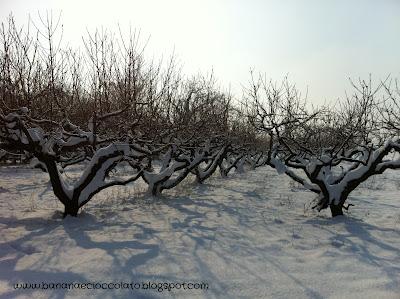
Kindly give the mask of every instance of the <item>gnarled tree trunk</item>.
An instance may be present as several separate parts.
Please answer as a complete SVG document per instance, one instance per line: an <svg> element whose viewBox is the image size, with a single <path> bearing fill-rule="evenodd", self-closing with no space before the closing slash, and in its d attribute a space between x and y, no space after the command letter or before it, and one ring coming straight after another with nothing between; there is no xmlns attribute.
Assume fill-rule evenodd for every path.
<svg viewBox="0 0 400 299"><path fill-rule="evenodd" d="M77 217L78 212L79 210L79 206L77 201L70 201L66 204L64 204L64 212L63 216L64 218L69 215L70 216Z"/></svg>
<svg viewBox="0 0 400 299"><path fill-rule="evenodd" d="M332 217L334 217L338 216L343 215L343 205L341 204L336 205L332 203L332 204L329 205Z"/></svg>

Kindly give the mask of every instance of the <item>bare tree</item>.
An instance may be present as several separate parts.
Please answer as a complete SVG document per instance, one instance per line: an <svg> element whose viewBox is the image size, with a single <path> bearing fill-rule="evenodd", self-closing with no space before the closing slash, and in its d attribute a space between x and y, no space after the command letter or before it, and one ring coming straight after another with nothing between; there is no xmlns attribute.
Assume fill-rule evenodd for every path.
<svg viewBox="0 0 400 299"><path fill-rule="evenodd" d="M267 109L256 100L257 121L253 122L257 128L269 132L271 140L274 136L270 133L273 129L276 135L274 144L270 146L270 154L269 165L277 169L279 173L284 173L311 191L319 195L314 208L321 210L329 207L333 216L342 215L344 209L348 209L345 203L350 193L363 182L373 175L379 174L390 168L399 168L400 159L394 153L399 151L399 138L393 138L384 140L380 134L378 116L375 96L382 85L373 90L371 82L360 81L358 86L354 85L356 92L353 97L346 99L337 111L325 108L317 113L308 113L300 103L296 94L282 98L276 97L274 91L267 93L269 99L273 99L272 103L285 102L282 106L285 117L282 126L276 125L277 110L273 111ZM294 107L300 107L300 114L289 111ZM289 103L288 99L294 99L295 103Z"/></svg>
<svg viewBox="0 0 400 299"><path fill-rule="evenodd" d="M154 153L133 143L126 143L121 140L110 142L96 150L84 170L79 179L70 185L61 174L58 163L66 152L74 152L78 148L90 145L94 137L93 132L83 130L67 121L59 123L49 120L41 120L30 118L28 108L22 108L5 115L0 113L0 148L19 149L32 153L48 172L53 189L55 195L65 207L64 215L77 216L79 208L86 204L95 194L106 188L116 185L125 185L138 179L142 174L144 166L143 161L145 157ZM116 178L108 179L108 173L124 161L128 161L134 168L134 173L128 178L122 179ZM49 125L55 128L51 131L46 131L40 126ZM100 136L98 141L102 142Z"/></svg>

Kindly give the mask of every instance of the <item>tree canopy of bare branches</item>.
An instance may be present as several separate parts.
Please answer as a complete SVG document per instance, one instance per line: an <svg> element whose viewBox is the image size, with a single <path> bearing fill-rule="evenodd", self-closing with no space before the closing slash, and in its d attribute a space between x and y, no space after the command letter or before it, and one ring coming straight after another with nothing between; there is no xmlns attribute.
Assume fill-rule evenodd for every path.
<svg viewBox="0 0 400 299"><path fill-rule="evenodd" d="M307 98L286 78L279 84L251 72L251 79L239 103L235 103L233 96L219 85L213 73L184 76L174 56L164 61L147 60L145 54L146 43L142 44L139 31L132 31L125 37L120 28L117 34L104 30L89 32L83 38L83 50L71 49L63 44L61 20L48 14L37 24L30 22L26 28L18 27L11 16L0 28L0 161L20 156L24 162L32 158L35 165L48 172L55 195L65 207L64 215L76 216L79 209L106 187L133 183L141 178L148 186L150 194L156 195L175 187L191 175L201 184L217 171L224 177L234 170L238 172L267 165L286 175L317 195L314 207L319 210L329 208L333 216L342 215L350 193L371 176L380 174L387 170L400 168L400 119L400 92L397 82L387 78L374 88L371 80L352 83L354 94L330 106L315 108L307 103ZM71 184L62 174L64 169L78 162L85 166L81 177ZM130 170L123 178L112 174L123 166Z"/></svg>

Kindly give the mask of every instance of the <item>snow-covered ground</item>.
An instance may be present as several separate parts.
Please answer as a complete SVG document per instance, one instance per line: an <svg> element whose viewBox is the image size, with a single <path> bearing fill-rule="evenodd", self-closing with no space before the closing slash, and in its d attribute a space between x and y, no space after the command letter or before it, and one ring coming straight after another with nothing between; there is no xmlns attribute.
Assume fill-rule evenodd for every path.
<svg viewBox="0 0 400 299"><path fill-rule="evenodd" d="M267 167L241 174L235 174L226 179L215 176L200 186L186 181L160 198L151 198L144 195L144 188L139 181L128 187L119 187L105 190L92 200L77 219L60 219L61 206L54 198L46 174L36 170L9 167L0 169L0 298L161 298L165 297L198 298L400 298L400 172L390 172L370 180L352 194L350 201L355 205L345 217L330 218L328 212L316 213L308 208L314 195L301 189L284 176ZM127 282L159 282L208 282L208 290L109 290L28 290L14 289L14 283Z"/></svg>

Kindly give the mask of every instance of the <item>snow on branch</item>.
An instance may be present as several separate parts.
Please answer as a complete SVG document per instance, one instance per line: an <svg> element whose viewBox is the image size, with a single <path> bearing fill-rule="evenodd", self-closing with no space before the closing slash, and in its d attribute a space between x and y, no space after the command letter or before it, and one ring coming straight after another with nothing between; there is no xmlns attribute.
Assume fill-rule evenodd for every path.
<svg viewBox="0 0 400 299"><path fill-rule="evenodd" d="M19 148L31 153L35 156L36 164L40 164L49 174L54 193L65 206L65 215L71 215L76 216L78 209L88 202L96 194L106 188L116 185L125 185L138 179L142 174L144 166L140 166L143 160L153 152L134 143L114 142L106 146L96 149L80 178L72 186L60 174L59 163L68 163L73 159L81 162L82 154L73 155L68 160L64 154L66 149L69 153L72 147L76 149L91 142L92 133L84 131L77 126L68 121L64 121L56 130L47 133L40 127L31 127L32 123L25 108L17 112L13 112L5 116L0 114L0 119L3 124L0 128L0 136L3 141L1 146ZM136 173L126 179L108 179L108 175L117 165L126 160L135 161ZM33 122L37 124L46 122Z"/></svg>

